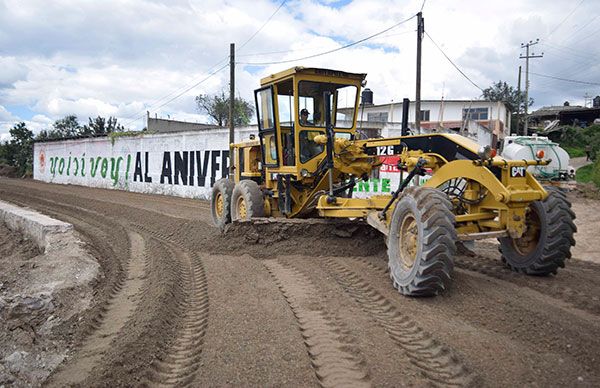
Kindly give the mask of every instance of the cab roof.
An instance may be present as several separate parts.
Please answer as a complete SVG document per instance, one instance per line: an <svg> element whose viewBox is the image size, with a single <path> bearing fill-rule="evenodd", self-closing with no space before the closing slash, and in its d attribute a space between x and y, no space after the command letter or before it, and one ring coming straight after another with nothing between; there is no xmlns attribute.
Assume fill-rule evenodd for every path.
<svg viewBox="0 0 600 388"><path fill-rule="evenodd" d="M342 78L352 79L361 81L365 79L367 74L365 73L350 73L342 71L330 69L306 67L297 66L271 75L261 79L261 85L272 84L296 74L305 74L327 76Z"/></svg>

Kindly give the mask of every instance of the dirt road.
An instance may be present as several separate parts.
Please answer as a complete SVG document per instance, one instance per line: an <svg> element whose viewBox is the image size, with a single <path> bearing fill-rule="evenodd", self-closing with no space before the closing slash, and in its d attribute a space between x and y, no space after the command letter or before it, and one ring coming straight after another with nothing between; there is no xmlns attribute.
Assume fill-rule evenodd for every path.
<svg viewBox="0 0 600 388"><path fill-rule="evenodd" d="M222 235L211 224L208 202L18 180L0 179L0 199L36 209L51 216L74 224L101 265L104 275L99 281L96 302L87 316L62 330L73 334L72 354L48 381L49 386L79 384L83 386L170 385L215 386L421 386L428 385L515 386L600 386L600 265L575 256L556 277L534 278L512 273L503 268L494 243L478 243L475 254L457 256L453 287L440 297L423 299L401 297L391 286L386 269L385 247L380 237L358 230L352 239L323 230L281 229L270 235L247 231L246 236Z"/></svg>

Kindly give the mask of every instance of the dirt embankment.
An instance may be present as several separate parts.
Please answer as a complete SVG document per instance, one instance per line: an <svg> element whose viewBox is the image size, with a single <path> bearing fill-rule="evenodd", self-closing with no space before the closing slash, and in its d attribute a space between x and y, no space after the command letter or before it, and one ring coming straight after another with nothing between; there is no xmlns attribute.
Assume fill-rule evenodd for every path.
<svg viewBox="0 0 600 388"><path fill-rule="evenodd" d="M54 386L77 384L84 386L176 385L207 386L233 385L244 386L422 386L426 385L455 386L600 386L599 356L600 352L600 264L586 261L598 246L595 239L583 250L574 250L574 258L555 276L541 278L512 273L503 267L494 242L477 243L475 252L457 256L453 287L436 298L408 298L400 296L389 283L383 239L364 228L352 230L329 225L236 226L224 235L211 226L208 204L200 201L12 180L0 180L0 197L35 209L74 224L101 263L102 274L91 311L80 322L54 329L75 339L68 356L47 384ZM582 203L574 197L578 228L577 245L595 220L579 213L599 208L598 203Z"/></svg>

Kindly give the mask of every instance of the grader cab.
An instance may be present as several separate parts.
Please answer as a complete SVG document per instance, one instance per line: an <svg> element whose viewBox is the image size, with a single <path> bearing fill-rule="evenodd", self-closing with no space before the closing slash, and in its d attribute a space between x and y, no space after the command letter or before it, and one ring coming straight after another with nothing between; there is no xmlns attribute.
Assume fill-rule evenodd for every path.
<svg viewBox="0 0 600 388"><path fill-rule="evenodd" d="M365 221L385 235L388 248L388 265L394 286L404 295L434 295L449 287L457 241L498 238L503 261L513 270L532 275L548 275L563 267L574 243L574 215L564 194L554 189L544 189L527 171L527 166L549 164L541 156L531 160L506 160L495 156L494 151L459 135L449 134L416 135L377 139L359 139L356 128L360 90L366 76L326 69L296 67L261 79L261 87L255 91L258 126L258 138L231 145L232 175L215 183L212 196L212 213L215 224L221 228L234 221L265 217L310 218L345 218ZM353 190L360 180L367 180L381 168L383 155L395 157L401 176L392 194L353 199ZM419 176L428 176L421 186L414 184Z"/></svg>

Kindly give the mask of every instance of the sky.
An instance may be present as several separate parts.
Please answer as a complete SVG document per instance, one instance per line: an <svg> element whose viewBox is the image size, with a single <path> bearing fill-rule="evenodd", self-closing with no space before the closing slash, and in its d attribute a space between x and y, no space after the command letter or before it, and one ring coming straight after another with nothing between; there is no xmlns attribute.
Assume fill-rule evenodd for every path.
<svg viewBox="0 0 600 388"><path fill-rule="evenodd" d="M0 0L0 140L7 140L9 128L23 120L34 133L51 127L54 121L70 114L77 115L81 123L87 123L89 117L114 116L130 130L139 130L145 126L146 110L153 116L197 122L208 122L209 118L197 110L194 97L200 94L213 94L228 90L229 74L228 64L229 44L236 43L236 94L251 101L262 77L295 66L314 66L367 74L368 87L374 92L374 103L379 104L415 97L416 43L416 13L422 9L427 34L423 40L422 99L473 99L481 97L481 91L500 79L516 87L519 64L523 67L523 88L525 83L525 60L518 57L525 53L520 44L540 39L531 51L544 57L530 60L530 95L535 101L534 107L563 104L584 105L584 95L600 95L600 1L596 0L424 0L225 0L119 0ZM364 42L329 54L307 59L302 58L339 48L395 26L390 30ZM436 44L470 80L466 79L444 56ZM571 82L548 77L562 78L578 82Z"/></svg>

